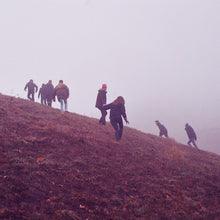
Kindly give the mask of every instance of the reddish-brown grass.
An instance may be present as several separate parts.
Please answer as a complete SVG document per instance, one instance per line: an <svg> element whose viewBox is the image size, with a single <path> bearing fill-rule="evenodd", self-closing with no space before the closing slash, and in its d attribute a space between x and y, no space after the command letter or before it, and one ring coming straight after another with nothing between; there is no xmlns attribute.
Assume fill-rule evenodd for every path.
<svg viewBox="0 0 220 220"><path fill-rule="evenodd" d="M114 130L108 122L106 126L100 126L97 119L67 112L63 114L58 110L26 100L0 95L0 219L117 219L220 219L220 156L183 145L175 142L175 140L162 138L130 128L125 127L121 142L114 141Z"/></svg>

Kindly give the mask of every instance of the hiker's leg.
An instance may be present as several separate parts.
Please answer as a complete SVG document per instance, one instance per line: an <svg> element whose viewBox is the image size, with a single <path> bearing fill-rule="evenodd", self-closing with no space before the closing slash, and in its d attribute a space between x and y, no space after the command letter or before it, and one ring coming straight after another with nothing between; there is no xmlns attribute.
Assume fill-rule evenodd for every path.
<svg viewBox="0 0 220 220"><path fill-rule="evenodd" d="M187 144L190 146L191 146L191 139L190 139Z"/></svg>
<svg viewBox="0 0 220 220"><path fill-rule="evenodd" d="M50 106L51 108L52 104L52 99L47 97L47 102L48 106Z"/></svg>
<svg viewBox="0 0 220 220"><path fill-rule="evenodd" d="M118 118L119 130L119 139L121 139L123 131L123 122L121 117L119 120Z"/></svg>
<svg viewBox="0 0 220 220"><path fill-rule="evenodd" d="M27 97L30 101L31 100L31 96L30 98L31 93L28 91Z"/></svg>
<svg viewBox="0 0 220 220"><path fill-rule="evenodd" d="M113 120L112 118L111 123L115 131L115 134L116 140L120 140L119 135L119 130L117 121L114 119Z"/></svg>
<svg viewBox="0 0 220 220"><path fill-rule="evenodd" d="M61 99L60 100L61 113L63 113L64 112L63 107L64 101L65 100Z"/></svg>
<svg viewBox="0 0 220 220"><path fill-rule="evenodd" d="M192 139L192 143L198 150L198 147L195 142L195 139Z"/></svg>
<svg viewBox="0 0 220 220"><path fill-rule="evenodd" d="M66 112L68 110L67 99L64 99L65 109Z"/></svg>
<svg viewBox="0 0 220 220"><path fill-rule="evenodd" d="M43 104L46 105L47 105L46 97L43 97Z"/></svg>
<svg viewBox="0 0 220 220"><path fill-rule="evenodd" d="M104 126L106 123L106 122L105 118L107 114L107 111L102 109L100 110L102 115L100 119L100 124L101 122Z"/></svg>
<svg viewBox="0 0 220 220"><path fill-rule="evenodd" d="M31 93L32 97L32 101L34 101L34 93L35 92Z"/></svg>

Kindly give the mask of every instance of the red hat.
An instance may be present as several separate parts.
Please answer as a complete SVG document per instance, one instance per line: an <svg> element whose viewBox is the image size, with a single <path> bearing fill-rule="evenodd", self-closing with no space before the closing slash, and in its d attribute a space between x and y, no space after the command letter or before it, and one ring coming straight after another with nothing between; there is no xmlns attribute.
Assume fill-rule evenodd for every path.
<svg viewBox="0 0 220 220"><path fill-rule="evenodd" d="M102 88L107 88L107 85L106 84L102 84Z"/></svg>

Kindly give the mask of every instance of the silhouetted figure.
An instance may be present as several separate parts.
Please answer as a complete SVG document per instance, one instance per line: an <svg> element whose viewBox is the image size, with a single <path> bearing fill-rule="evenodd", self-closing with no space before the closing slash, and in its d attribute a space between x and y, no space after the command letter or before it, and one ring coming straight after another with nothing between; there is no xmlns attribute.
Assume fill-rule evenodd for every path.
<svg viewBox="0 0 220 220"><path fill-rule="evenodd" d="M121 117L122 115L126 123L129 123L127 119L125 108L125 102L122 96L118 96L116 100L111 103L107 105L104 105L103 108L105 110L110 109L110 121L112 125L115 130L115 136L117 141L120 141L122 137L123 129L123 124L122 117Z"/></svg>
<svg viewBox="0 0 220 220"><path fill-rule="evenodd" d="M52 106L52 102L54 91L54 87L52 83L52 80L49 80L47 84L45 86L45 91L46 101L48 105L48 106Z"/></svg>
<svg viewBox="0 0 220 220"><path fill-rule="evenodd" d="M41 95L41 103L42 105L46 105L46 99L45 88L45 84L42 84L41 88L40 88L38 93L38 97L39 99Z"/></svg>
<svg viewBox="0 0 220 220"><path fill-rule="evenodd" d="M27 98L33 101L34 101L34 93L38 91L38 89L37 85L33 83L33 80L30 80L25 86L24 90L26 91L27 88L28 90Z"/></svg>
<svg viewBox="0 0 220 220"><path fill-rule="evenodd" d="M96 101L96 105L95 107L99 109L101 112L101 117L99 121L99 124L105 125L106 123L105 116L106 118L107 112L107 111L102 108L105 103L106 105L106 101L107 85L105 84L103 84L101 89L98 90L97 98Z"/></svg>
<svg viewBox="0 0 220 220"><path fill-rule="evenodd" d="M165 126L161 124L157 119L155 122L159 129L160 130L159 135L159 136L163 136L164 135L166 137L168 137L168 132Z"/></svg>
<svg viewBox="0 0 220 220"><path fill-rule="evenodd" d="M193 128L187 123L185 125L185 129L188 136L189 140L187 144L190 146L191 146L191 142L198 150L198 147L195 142L197 139L196 133L195 132Z"/></svg>
<svg viewBox="0 0 220 220"><path fill-rule="evenodd" d="M65 111L67 111L67 100L69 97L69 89L63 82L63 80L59 80L59 84L55 87L53 96L54 102L55 100L56 95L57 97L57 98L61 105L61 110L62 114L64 112L63 105L65 105Z"/></svg>

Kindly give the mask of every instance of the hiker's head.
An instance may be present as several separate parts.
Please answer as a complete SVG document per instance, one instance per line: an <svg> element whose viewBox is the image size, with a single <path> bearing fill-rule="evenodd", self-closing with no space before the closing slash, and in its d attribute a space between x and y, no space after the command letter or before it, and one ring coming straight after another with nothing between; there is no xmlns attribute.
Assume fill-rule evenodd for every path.
<svg viewBox="0 0 220 220"><path fill-rule="evenodd" d="M190 124L186 123L185 126L186 127Z"/></svg>
<svg viewBox="0 0 220 220"><path fill-rule="evenodd" d="M157 120L154 122L157 124L160 122Z"/></svg>
<svg viewBox="0 0 220 220"><path fill-rule="evenodd" d="M59 83L63 83L63 80L59 80Z"/></svg>
<svg viewBox="0 0 220 220"><path fill-rule="evenodd" d="M114 100L113 104L117 105L118 104L125 104L125 101L123 97L122 96L118 96L116 100Z"/></svg>
<svg viewBox="0 0 220 220"><path fill-rule="evenodd" d="M52 83L52 80L49 80L48 83Z"/></svg>
<svg viewBox="0 0 220 220"><path fill-rule="evenodd" d="M33 83L33 80L31 78L30 82Z"/></svg>
<svg viewBox="0 0 220 220"><path fill-rule="evenodd" d="M105 89L107 89L107 85L106 84L102 84L102 88Z"/></svg>

